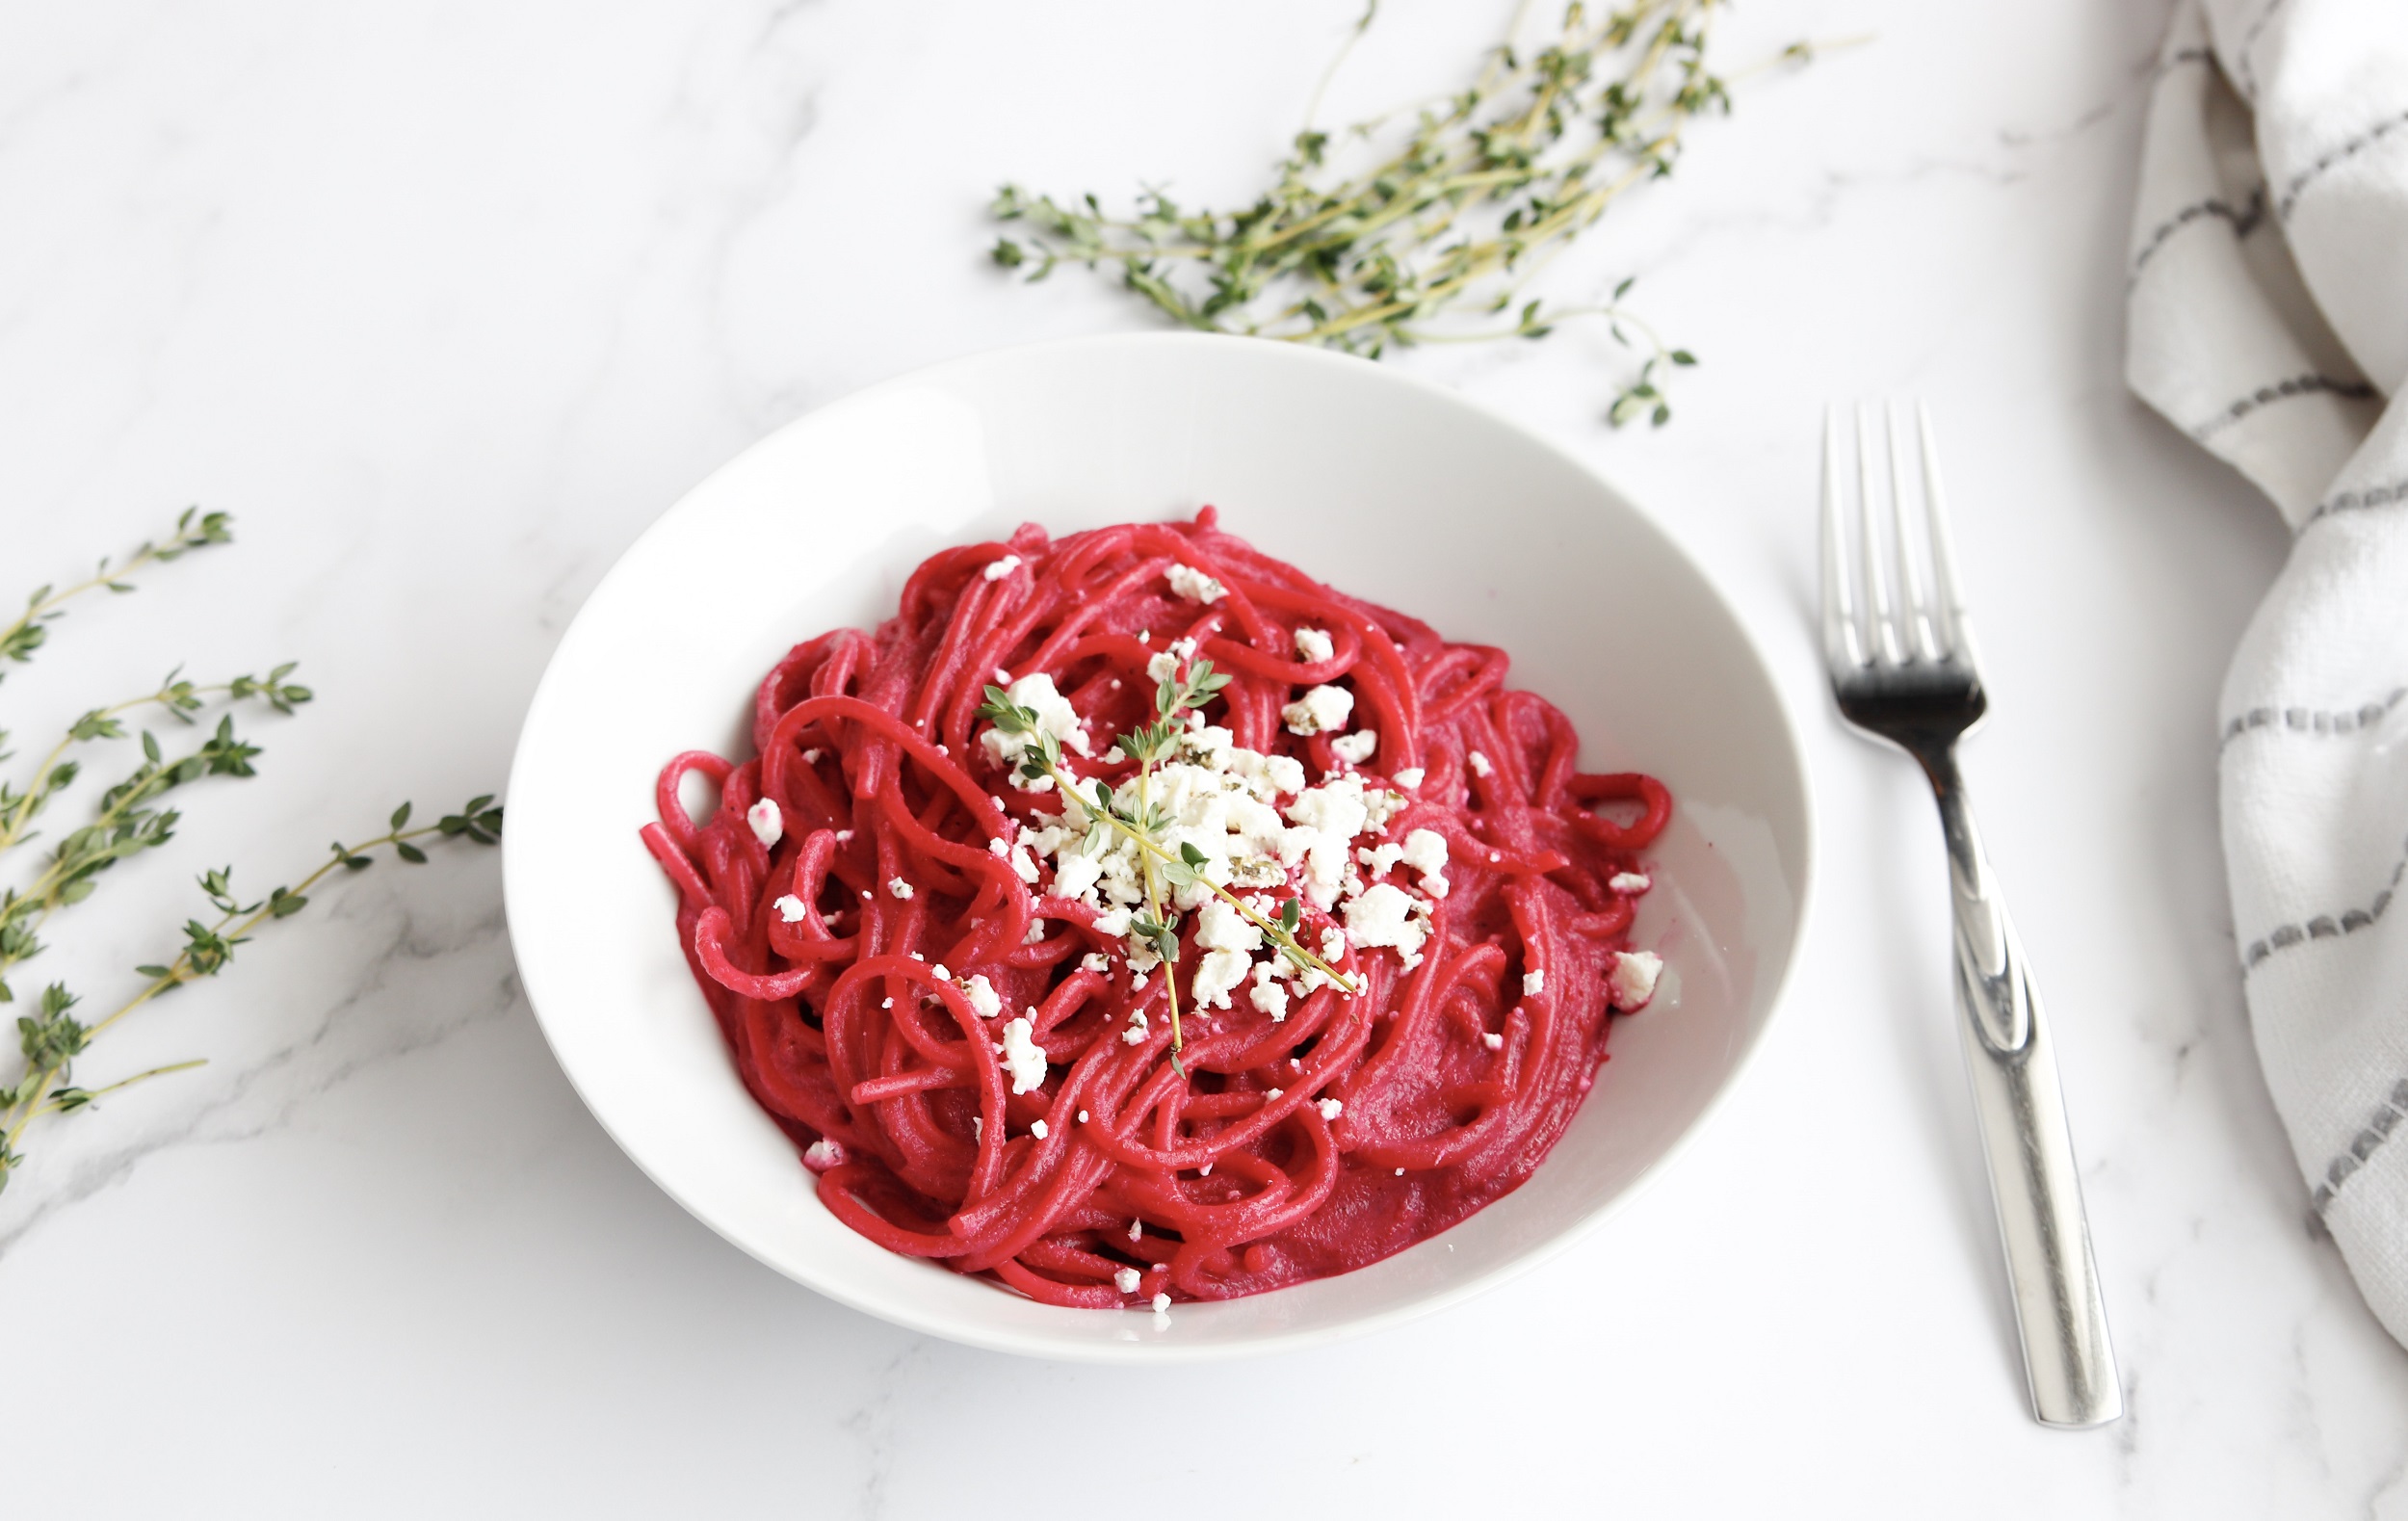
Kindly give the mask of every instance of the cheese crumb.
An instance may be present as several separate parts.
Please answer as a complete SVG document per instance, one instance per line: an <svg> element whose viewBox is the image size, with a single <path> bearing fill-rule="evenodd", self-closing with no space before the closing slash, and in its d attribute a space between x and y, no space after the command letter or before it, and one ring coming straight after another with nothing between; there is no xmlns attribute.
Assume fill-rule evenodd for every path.
<svg viewBox="0 0 2408 1521"><path fill-rule="evenodd" d="M1445 836L1432 829L1417 828L1407 833L1400 855L1402 863L1419 873L1423 888L1434 898L1446 898L1452 887L1444 872L1450 856Z"/></svg>
<svg viewBox="0 0 2408 1521"><path fill-rule="evenodd" d="M1613 891L1628 894L1645 893L1652 887L1651 878L1643 874L1624 872L1616 874L1609 879L1609 887Z"/></svg>
<svg viewBox="0 0 2408 1521"><path fill-rule="evenodd" d="M1027 1017L1016 1017L1004 1025L1002 1054L1011 1081L1011 1092L1018 1094L1037 1089L1044 1081L1047 1065L1045 1054L1032 1039L1032 1023Z"/></svg>
<svg viewBox="0 0 2408 1521"><path fill-rule="evenodd" d="M985 976L982 974L969 977L964 990L975 1012L983 1018L992 1018L1001 1012L1002 1000Z"/></svg>
<svg viewBox="0 0 2408 1521"><path fill-rule="evenodd" d="M887 885L890 892L897 900L907 901L914 897L915 888L902 877L898 876L890 879Z"/></svg>
<svg viewBox="0 0 2408 1521"><path fill-rule="evenodd" d="M1266 1103L1275 1101L1282 1097L1284 1090L1274 1088L1267 1090L1265 1097Z"/></svg>
<svg viewBox="0 0 2408 1521"><path fill-rule="evenodd" d="M1334 654L1334 642L1327 632L1317 628L1299 627L1294 634L1295 646L1301 659L1312 664L1318 664L1330 660Z"/></svg>
<svg viewBox="0 0 2408 1521"><path fill-rule="evenodd" d="M1123 1267L1115 1272L1114 1282L1118 1291L1124 1294L1135 1294L1139 1286L1141 1276L1139 1271L1132 1267Z"/></svg>
<svg viewBox="0 0 2408 1521"><path fill-rule="evenodd" d="M1540 995L1545 989L1545 974L1543 969L1535 969L1526 973L1523 979L1523 990L1526 997Z"/></svg>
<svg viewBox="0 0 2408 1521"><path fill-rule="evenodd" d="M1049 1127L1044 1119L1040 1118L1031 1122L1030 1133L1033 1138L1041 1141L1047 1139L1049 1132Z"/></svg>
<svg viewBox="0 0 2408 1521"><path fill-rule="evenodd" d="M841 1142L823 1137L806 1149L802 1159L806 1168L816 1174L823 1173L847 1161L847 1153Z"/></svg>
<svg viewBox="0 0 2408 1521"><path fill-rule="evenodd" d="M1210 575L1183 564L1174 564L1165 571L1166 579L1174 592L1189 600L1204 604L1216 602L1225 596L1225 589L1219 581Z"/></svg>
<svg viewBox="0 0 2408 1521"><path fill-rule="evenodd" d="M789 893L774 900L773 905L782 921L790 924L801 921L805 916L805 906L798 897Z"/></svg>
<svg viewBox="0 0 2408 1521"><path fill-rule="evenodd" d="M1611 1002L1614 1008L1627 1011L1642 1008L1651 1000L1662 969L1662 957L1648 951L1620 952L1609 980Z"/></svg>
<svg viewBox="0 0 2408 1521"><path fill-rule="evenodd" d="M1275 961L1266 961L1256 968L1253 981L1254 984L1248 995L1250 1003L1258 1010L1268 1015L1273 1023L1283 1022L1288 1013L1290 999L1287 987L1272 980L1279 963Z"/></svg>
<svg viewBox="0 0 2408 1521"><path fill-rule="evenodd" d="M1341 1101L1335 1098L1324 1097L1317 1101L1317 1107L1322 1118L1326 1121L1334 1121L1342 1115L1344 1107Z"/></svg>
<svg viewBox="0 0 2408 1521"><path fill-rule="evenodd" d="M1473 750L1468 752L1467 759L1472 771L1478 775L1483 777L1491 776L1494 770L1493 764L1482 752Z"/></svg>
<svg viewBox="0 0 2408 1521"><path fill-rule="evenodd" d="M1088 1122L1089 1116L1088 1111L1082 1109L1077 1114L1077 1118L1078 1122L1083 1124Z"/></svg>
<svg viewBox="0 0 2408 1521"><path fill-rule="evenodd" d="M1090 754L1090 746L1078 712L1057 689L1050 675L1037 671L1013 682L1007 691L1012 703L1036 713L1036 728L1081 755ZM1050 788L1051 777L1021 778L1016 769L1035 736L1032 734L1009 734L991 726L980 734L980 742L992 761L1012 773L1014 784L1025 791L1039 792Z"/></svg>
<svg viewBox="0 0 2408 1521"><path fill-rule="evenodd" d="M1091 973L1102 974L1108 973L1110 969L1110 957L1103 952L1091 952L1083 957L1080 964L1083 969Z"/></svg>
<svg viewBox="0 0 2408 1521"><path fill-rule="evenodd" d="M1374 730L1363 729L1332 741L1331 747L1334 754L1350 764L1359 765L1369 760L1376 747L1377 736Z"/></svg>
<svg viewBox="0 0 2408 1521"><path fill-rule="evenodd" d="M1000 581L1024 562L1017 555L1008 553L1000 559L987 564L982 571L983 579L989 582Z"/></svg>
<svg viewBox="0 0 2408 1521"><path fill-rule="evenodd" d="M821 748L806 748L801 753L801 759L805 765L817 765L824 752Z"/></svg>
<svg viewBox="0 0 2408 1521"><path fill-rule="evenodd" d="M1281 713L1289 732L1300 735L1309 735L1341 727L1350 715L1354 704L1353 695L1343 688L1323 685L1311 688L1299 699L1285 706Z"/></svg>
<svg viewBox="0 0 2408 1521"><path fill-rule="evenodd" d="M1504 1037L1501 1033L1493 1032L1484 1032L1481 1037L1483 1045L1491 1051L1502 1049L1504 1042Z"/></svg>
<svg viewBox="0 0 2408 1521"><path fill-rule="evenodd" d="M1392 779L1398 786L1410 790L1417 790L1426 775L1425 769L1417 766L1400 771L1395 774Z"/></svg>
<svg viewBox="0 0 2408 1521"><path fill-rule="evenodd" d="M1139 1242L1141 1238L1142 1232L1142 1224L1140 1219L1132 1219L1127 1233L1128 1239L1133 1243Z"/></svg>
<svg viewBox="0 0 2408 1521"><path fill-rule="evenodd" d="M1401 889L1385 882L1371 887L1346 906L1346 937L1358 947L1392 947L1408 959L1417 956L1427 935L1426 928L1412 917L1413 901Z"/></svg>
<svg viewBox="0 0 2408 1521"><path fill-rule="evenodd" d="M854 831L851 829L835 830L834 839L840 845L850 843L854 837Z"/></svg>
<svg viewBox="0 0 2408 1521"><path fill-rule="evenodd" d="M1157 1316L1166 1319L1172 1301L1166 1292L1158 1292L1151 1300L1152 1309Z"/></svg>
<svg viewBox="0 0 2408 1521"><path fill-rule="evenodd" d="M746 820L753 834L764 847L773 847L783 836L782 815L776 801L764 798L755 802L746 812Z"/></svg>

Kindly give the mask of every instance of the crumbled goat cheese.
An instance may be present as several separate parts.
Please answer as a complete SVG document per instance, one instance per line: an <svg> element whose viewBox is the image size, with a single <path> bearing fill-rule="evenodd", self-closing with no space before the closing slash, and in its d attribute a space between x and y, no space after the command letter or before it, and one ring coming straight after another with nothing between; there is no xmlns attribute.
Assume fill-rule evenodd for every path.
<svg viewBox="0 0 2408 1521"><path fill-rule="evenodd" d="M798 897L789 894L780 897L774 901L773 905L782 921L790 924L798 922L805 917L805 906Z"/></svg>
<svg viewBox="0 0 2408 1521"><path fill-rule="evenodd" d="M940 982L948 982L952 980L952 975L944 963L935 963L930 970L934 978ZM920 959L915 954L914 959Z"/></svg>
<svg viewBox="0 0 2408 1521"><path fill-rule="evenodd" d="M1483 1045L1491 1051L1502 1049L1504 1043L1504 1036L1501 1033L1493 1032L1484 1032L1481 1037Z"/></svg>
<svg viewBox="0 0 2408 1521"><path fill-rule="evenodd" d="M1191 978L1191 995L1196 1008L1230 1009L1230 992L1244 983L1251 968L1250 957L1243 951L1216 950L1209 952L1201 958Z"/></svg>
<svg viewBox="0 0 2408 1521"><path fill-rule="evenodd" d="M1217 898L1204 905L1199 914L1195 936L1196 944L1209 951L1254 952L1264 944L1261 931L1243 917L1234 905Z"/></svg>
<svg viewBox="0 0 2408 1521"><path fill-rule="evenodd" d="M801 752L801 759L805 765L816 765L824 753L821 748L807 748Z"/></svg>
<svg viewBox="0 0 2408 1521"><path fill-rule="evenodd" d="M1289 731L1298 735L1309 735L1341 727L1351 714L1355 698L1349 691L1333 686L1322 685L1311 688L1296 701L1287 704L1282 710L1282 717Z"/></svg>
<svg viewBox="0 0 2408 1521"><path fill-rule="evenodd" d="M1077 1121L1083 1124L1088 1122L1089 1116L1088 1111L1082 1109L1077 1112Z"/></svg>
<svg viewBox="0 0 2408 1521"><path fill-rule="evenodd" d="M1158 1292L1153 1298L1151 1303L1154 1313L1159 1317L1166 1318L1172 1301L1166 1292Z"/></svg>
<svg viewBox="0 0 2408 1521"><path fill-rule="evenodd" d="M1334 642L1327 632L1317 628L1299 627L1294 634L1295 648L1301 658L1308 663L1317 664L1328 661L1334 654Z"/></svg>
<svg viewBox="0 0 2408 1521"><path fill-rule="evenodd" d="M1104 974L1109 972L1111 963L1109 956L1101 952L1093 952L1082 957L1081 967L1089 973Z"/></svg>
<svg viewBox="0 0 2408 1521"><path fill-rule="evenodd" d="M1000 1013L1002 1007L1001 995L994 989L985 975L972 975L967 981L964 991L974 1011L982 1018L993 1018Z"/></svg>
<svg viewBox="0 0 2408 1521"><path fill-rule="evenodd" d="M1449 853L1446 838L1436 830L1418 828L1407 833L1400 857L1404 864L1419 873L1422 889L1435 899L1444 899L1451 892L1451 883L1445 874Z"/></svg>
<svg viewBox="0 0 2408 1521"><path fill-rule="evenodd" d="M1534 969L1526 973L1523 979L1523 990L1526 997L1535 996L1545 992L1545 974L1543 969Z"/></svg>
<svg viewBox="0 0 2408 1521"><path fill-rule="evenodd" d="M1037 728L1080 755L1090 754L1090 747L1079 715L1046 673L1036 672L1020 678L1007 690L1011 702L1037 714ZM1009 734L992 726L980 734L980 743L996 765L1011 772L1016 785L1027 791L1042 791L1051 785L1051 777L1020 778L1017 767L1035 736L1032 734Z"/></svg>
<svg viewBox="0 0 2408 1521"><path fill-rule="evenodd" d="M1620 952L1609 980L1612 1007L1628 1011L1642 1008L1651 1000L1662 969L1662 957L1648 951Z"/></svg>
<svg viewBox="0 0 2408 1521"><path fill-rule="evenodd" d="M1000 858L1007 856L1009 849L1008 843L1003 839L999 837L991 839L988 843L988 851L990 854Z"/></svg>
<svg viewBox="0 0 2408 1521"><path fill-rule="evenodd" d="M835 1167L843 1165L847 1158L846 1150L841 1142L823 1137L806 1148L802 1159L806 1168L816 1174L823 1173Z"/></svg>
<svg viewBox="0 0 2408 1521"><path fill-rule="evenodd" d="M1412 767L1396 773L1392 778L1396 784L1408 790L1417 790L1425 778L1426 771L1421 767Z"/></svg>
<svg viewBox="0 0 2408 1521"><path fill-rule="evenodd" d="M1216 602L1225 596L1225 588L1216 578L1183 564L1173 564L1166 571L1166 580L1175 593L1186 599L1204 604Z"/></svg>
<svg viewBox="0 0 2408 1521"><path fill-rule="evenodd" d="M1278 1100L1283 1096L1284 1090L1274 1088L1267 1090L1265 1096L1267 1103Z"/></svg>
<svg viewBox="0 0 2408 1521"><path fill-rule="evenodd" d="M1008 687L1012 679L1008 671L1001 668L997 668L992 673L993 679L998 686Z"/></svg>
<svg viewBox="0 0 2408 1521"><path fill-rule="evenodd" d="M1139 1286L1141 1276L1139 1271L1132 1267L1124 1267L1117 1270L1114 1274L1114 1283L1119 1292L1126 1294L1135 1294Z"/></svg>
<svg viewBox="0 0 2408 1521"><path fill-rule="evenodd" d="M1288 1012L1290 1000L1288 990L1273 979L1280 961L1266 961L1254 969L1253 985L1248 996L1253 1007L1269 1017L1272 1022L1283 1022Z"/></svg>
<svg viewBox="0 0 2408 1521"><path fill-rule="evenodd" d="M1468 752L1467 759L1472 770L1478 776L1486 777L1493 774L1493 763L1481 752L1474 750Z"/></svg>
<svg viewBox="0 0 2408 1521"><path fill-rule="evenodd" d="M1208 1177L1211 1173L1213 1169L1214 1164L1210 1163L1205 1163L1198 1170L1198 1177Z"/></svg>
<svg viewBox="0 0 2408 1521"><path fill-rule="evenodd" d="M1400 887L1380 882L1348 905L1346 911L1346 937L1359 948L1393 947L1409 961L1416 957L1428 932L1412 915L1412 900Z"/></svg>
<svg viewBox="0 0 2408 1521"><path fill-rule="evenodd" d="M1616 874L1609 879L1608 887L1616 892L1630 894L1645 893L1652 887L1651 878L1643 874L1624 872Z"/></svg>
<svg viewBox="0 0 2408 1521"><path fill-rule="evenodd" d="M1142 1231L1141 1219L1132 1219L1127 1233L1128 1238L1133 1244L1141 1240Z"/></svg>
<svg viewBox="0 0 2408 1521"><path fill-rule="evenodd" d="M1317 1101L1317 1107L1322 1118L1326 1121L1333 1121L1342 1115L1344 1106L1340 1100L1328 1096Z"/></svg>
<svg viewBox="0 0 2408 1521"><path fill-rule="evenodd" d="M1004 1026L1001 1052L1009 1074L1012 1093L1018 1094L1037 1089L1044 1081L1047 1065L1044 1051L1032 1040L1032 1025L1027 1017L1015 1017Z"/></svg>
<svg viewBox="0 0 2408 1521"><path fill-rule="evenodd" d="M881 1009L890 1010L893 1008L893 1001L892 997L888 997L881 1000Z"/></svg>
<svg viewBox="0 0 2408 1521"><path fill-rule="evenodd" d="M1023 844L1014 847L1009 857L1009 862L1016 876L1026 883L1034 886L1039 879L1039 870L1027 845Z"/></svg>
<svg viewBox="0 0 2408 1521"><path fill-rule="evenodd" d="M1049 1127L1044 1119L1040 1118L1031 1122L1030 1133L1033 1138L1041 1141L1047 1139L1049 1132Z"/></svg>
<svg viewBox="0 0 2408 1521"><path fill-rule="evenodd" d="M1023 563L1017 554L1008 554L987 564L982 571L983 579L989 582L1000 581Z"/></svg>
<svg viewBox="0 0 2408 1521"><path fill-rule="evenodd" d="M851 828L835 831L834 838L839 845L850 843L854 837L854 832Z"/></svg>
<svg viewBox="0 0 2408 1521"><path fill-rule="evenodd" d="M782 816L776 801L766 798L758 800L747 810L746 817L752 832L765 848L776 845L783 835Z"/></svg>
<svg viewBox="0 0 2408 1521"><path fill-rule="evenodd" d="M898 900L908 901L913 897L915 890L912 884L898 875L887 882L889 893Z"/></svg>
<svg viewBox="0 0 2408 1521"><path fill-rule="evenodd" d="M972 1121L974 1136L974 1140L982 1141L982 1116L973 1116Z"/></svg>
<svg viewBox="0 0 2408 1521"><path fill-rule="evenodd" d="M1114 744L1106 750L1101 758L1107 765L1117 765L1122 763L1128 758L1118 744Z"/></svg>
<svg viewBox="0 0 2408 1521"><path fill-rule="evenodd" d="M1332 751L1341 759L1356 766L1368 761L1376 748L1377 736L1374 730L1363 729L1331 741Z"/></svg>
<svg viewBox="0 0 2408 1521"><path fill-rule="evenodd" d="M1046 936L1042 918L1034 915L1024 934L1024 945L1034 945L1038 943Z"/></svg>

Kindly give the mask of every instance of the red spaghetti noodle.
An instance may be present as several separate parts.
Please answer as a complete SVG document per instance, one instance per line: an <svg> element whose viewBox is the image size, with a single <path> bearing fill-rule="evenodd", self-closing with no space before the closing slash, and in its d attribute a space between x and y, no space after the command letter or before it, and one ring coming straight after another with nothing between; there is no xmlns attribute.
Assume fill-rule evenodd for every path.
<svg viewBox="0 0 2408 1521"><path fill-rule="evenodd" d="M1140 524L948 549L917 567L893 616L873 634L839 629L794 647L758 688L750 762L692 751L665 767L644 841L678 889L677 933L748 1090L804 1150L824 1203L868 1239L1060 1304L1096 1307L1230 1298L1355 1269L1433 1235L1520 1185L1562 1134L1604 1059L1610 1011L1645 1003L1657 962L1625 947L1636 897L1649 886L1636 855L1666 825L1669 796L1649 776L1578 773L1572 723L1540 696L1508 689L1503 650L1446 642L1424 623L1342 594L1218 530L1211 508L1191 524ZM1211 908L1181 915L1177 984L1186 1044L1174 1068L1165 979L1086 867L1060 793L1018 785L978 714L987 683L1044 676L1074 717L1060 759L1083 787L1127 782L1137 768L1111 741L1149 721L1168 663L1205 659L1233 679L1190 724L1226 790L1262 840L1233 888L1263 907L1297 901L1299 943L1324 953L1357 996L1259 950L1251 981L1198 1008L1240 952L1205 950ZM1369 823L1343 837L1306 789L1369 801ZM719 806L697 826L678 797L689 774L719 785Z"/></svg>

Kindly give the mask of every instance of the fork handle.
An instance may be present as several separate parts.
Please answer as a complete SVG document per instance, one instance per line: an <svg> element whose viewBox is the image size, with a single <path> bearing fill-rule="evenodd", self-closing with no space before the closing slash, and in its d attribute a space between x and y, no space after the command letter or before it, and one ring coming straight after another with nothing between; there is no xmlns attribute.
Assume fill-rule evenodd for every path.
<svg viewBox="0 0 2408 1521"><path fill-rule="evenodd" d="M2120 1418L2122 1398L2051 1036L2018 937L1999 893L1950 750L1922 757L1937 797L1950 859L1953 905L1956 1009L2014 1301L2034 1414L2045 1425L2080 1429Z"/></svg>

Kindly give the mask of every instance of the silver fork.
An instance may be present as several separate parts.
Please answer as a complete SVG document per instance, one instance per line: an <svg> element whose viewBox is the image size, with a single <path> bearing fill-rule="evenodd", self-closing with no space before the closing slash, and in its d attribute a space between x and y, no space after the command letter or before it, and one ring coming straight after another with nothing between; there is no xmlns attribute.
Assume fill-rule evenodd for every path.
<svg viewBox="0 0 2408 1521"><path fill-rule="evenodd" d="M1856 728L1901 747L1921 765L1935 793L1950 860L1954 917L1955 1001L2021 1335L2031 1403L2040 1423L2078 1429L2118 1419L2122 1401L2049 1030L1967 801L1953 753L1956 739L1979 721L1988 706L1954 565L1928 416L1919 404L1912 409L1918 459L1911 459L1900 409L1857 408L1855 508L1846 506L1844 432L1837 408L1826 417L1821 515L1821 632L1839 710ZM1887 536L1872 502L1885 452L1891 506ZM1851 590L1845 515L1853 518L1859 586ZM1927 575L1910 542L1920 496Z"/></svg>

